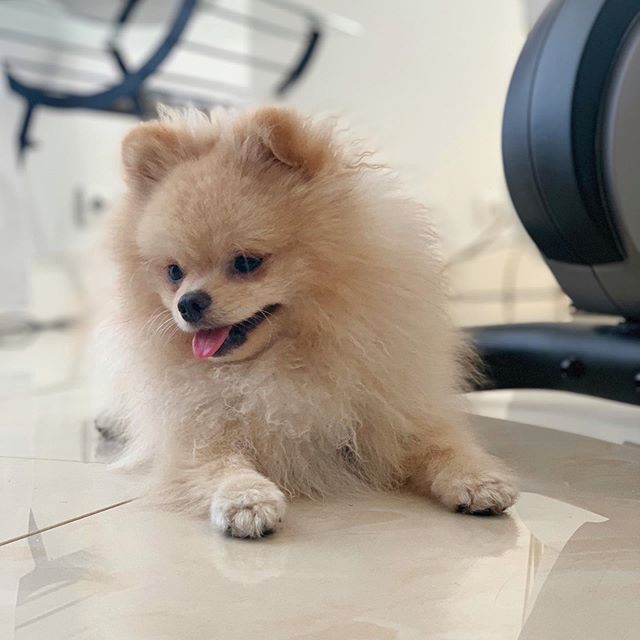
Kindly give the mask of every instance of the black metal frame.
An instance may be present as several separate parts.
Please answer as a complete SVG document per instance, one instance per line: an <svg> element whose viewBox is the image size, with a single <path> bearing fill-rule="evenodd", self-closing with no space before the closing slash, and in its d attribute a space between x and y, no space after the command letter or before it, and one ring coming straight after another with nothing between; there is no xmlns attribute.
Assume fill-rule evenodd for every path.
<svg viewBox="0 0 640 640"><path fill-rule="evenodd" d="M35 110L41 106L62 109L85 109L128 114L143 118L148 115L147 104L166 98L166 92L147 89L147 82L154 75L174 83L195 86L232 95L237 92L237 88L218 81L162 72L159 68L178 44L193 52L247 65L283 76L275 88L275 95L282 96L302 77L318 49L322 36L321 22L310 12L290 5L283 6L275 0L263 0L300 15L306 20L307 32L303 33L267 20L259 19L218 6L215 2L204 0L182 0L161 43L145 62L135 70L130 69L115 42L115 35L107 45L107 51L114 61L120 74L117 81L91 74L90 81L106 80L108 88L86 94L54 90L21 80L16 73L17 68L29 66L45 71L45 66L35 62L14 59L5 62L5 73L10 89L24 99L26 106L18 138L18 146L21 156L31 144L29 132ZM291 66L273 61L244 55L205 44L186 41L183 35L197 8L225 19L243 23L254 29L267 32L277 37L303 42L300 54ZM73 51L85 55L104 55L104 50L62 42L53 38L38 36L3 27L0 30L0 39L18 40L42 48ZM131 18L140 0L126 0L114 24L116 35ZM203 107L203 99L190 96L181 96L184 103L190 102ZM72 78L87 80L89 76L68 68L67 75ZM208 104L228 106L228 100L216 98Z"/></svg>

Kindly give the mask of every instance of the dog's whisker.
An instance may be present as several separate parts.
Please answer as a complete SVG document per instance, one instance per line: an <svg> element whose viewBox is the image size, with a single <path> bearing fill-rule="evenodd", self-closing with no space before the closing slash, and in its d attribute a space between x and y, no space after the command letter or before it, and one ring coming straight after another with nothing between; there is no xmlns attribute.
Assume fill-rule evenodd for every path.
<svg viewBox="0 0 640 640"><path fill-rule="evenodd" d="M171 318L172 319L167 319L163 324L158 331L158 335L164 336L169 329L171 329L173 323L173 319Z"/></svg>
<svg viewBox="0 0 640 640"><path fill-rule="evenodd" d="M161 321L163 317L167 314L171 317L170 311L166 309L162 309L162 310L153 315L143 324L142 329L143 332L151 329L154 324Z"/></svg>
<svg viewBox="0 0 640 640"><path fill-rule="evenodd" d="M173 318L170 314L170 316L164 319L155 329L152 333L156 335L162 336L167 329L170 328L173 322Z"/></svg>

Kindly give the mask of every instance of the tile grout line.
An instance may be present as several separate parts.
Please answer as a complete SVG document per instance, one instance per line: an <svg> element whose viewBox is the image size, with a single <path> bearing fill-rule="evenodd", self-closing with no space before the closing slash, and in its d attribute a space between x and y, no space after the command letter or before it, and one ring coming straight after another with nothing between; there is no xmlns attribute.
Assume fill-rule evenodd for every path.
<svg viewBox="0 0 640 640"><path fill-rule="evenodd" d="M137 498L131 498L97 510L51 525L26 533L4 541L0 542L0 547L4 546L17 541L63 526L89 517L127 504L133 502Z"/></svg>

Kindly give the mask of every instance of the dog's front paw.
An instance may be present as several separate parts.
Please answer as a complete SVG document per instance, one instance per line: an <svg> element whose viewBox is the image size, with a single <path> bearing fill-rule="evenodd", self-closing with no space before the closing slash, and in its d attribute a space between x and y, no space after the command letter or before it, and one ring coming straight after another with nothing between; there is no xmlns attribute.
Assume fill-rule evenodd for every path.
<svg viewBox="0 0 640 640"><path fill-rule="evenodd" d="M476 515L491 515L500 514L515 503L518 493L515 479L510 472L500 469L478 471L453 475L445 469L435 478L431 489L434 496L446 506L458 512Z"/></svg>
<svg viewBox="0 0 640 640"><path fill-rule="evenodd" d="M216 491L211 502L210 517L213 524L224 532L238 538L257 538L269 534L275 529L282 519L286 510L286 499L281 490L272 482L256 472L239 474L227 478Z"/></svg>

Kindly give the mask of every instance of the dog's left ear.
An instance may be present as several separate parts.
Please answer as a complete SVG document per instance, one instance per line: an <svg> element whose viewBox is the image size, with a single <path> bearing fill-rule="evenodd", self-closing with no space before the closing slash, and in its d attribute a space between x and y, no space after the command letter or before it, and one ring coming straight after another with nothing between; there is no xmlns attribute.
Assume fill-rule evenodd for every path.
<svg viewBox="0 0 640 640"><path fill-rule="evenodd" d="M213 134L196 136L185 124L155 120L138 125L127 134L122 143L122 160L126 179L130 186L144 193L149 192L176 166L182 162L195 158L211 149L213 145Z"/></svg>
<svg viewBox="0 0 640 640"><path fill-rule="evenodd" d="M250 145L257 144L258 157L267 160L275 160L289 168L303 172L310 177L316 174L325 164L331 156L331 148L326 134L311 127L307 121L292 109L277 106L261 107L248 115L242 126L242 131Z"/></svg>

